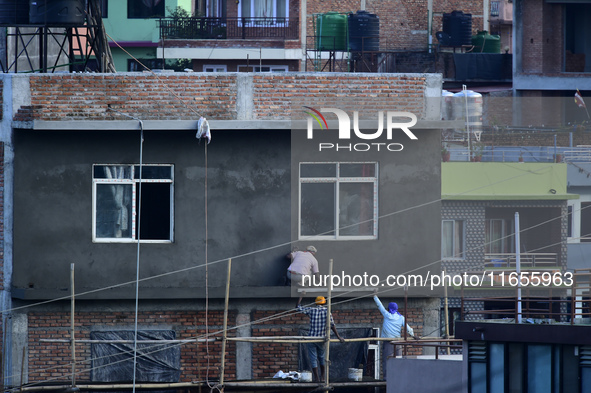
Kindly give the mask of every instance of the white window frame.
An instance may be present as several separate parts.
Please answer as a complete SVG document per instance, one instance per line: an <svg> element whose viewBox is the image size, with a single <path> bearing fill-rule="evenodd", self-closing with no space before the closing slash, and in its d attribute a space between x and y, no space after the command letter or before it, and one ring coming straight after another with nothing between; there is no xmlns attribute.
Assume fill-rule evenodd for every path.
<svg viewBox="0 0 591 393"><path fill-rule="evenodd" d="M378 171L379 167L377 162L300 162L299 167L298 208L298 237L300 240L313 238L320 240L374 240L378 238L378 183L379 175ZM360 236L340 235L339 232L339 212L340 188L338 185L342 183L373 183L373 235L365 236ZM302 183L335 183L335 210L334 235L302 235L301 231L302 219ZM375 177L340 177L340 164L371 164L375 166ZM302 166L308 164L332 164L336 165L336 173L335 177L310 177L302 178L301 173Z"/></svg>
<svg viewBox="0 0 591 393"><path fill-rule="evenodd" d="M206 64L208 65L203 65L203 72L227 72L227 65L218 65ZM208 69L213 69L212 71L208 71Z"/></svg>
<svg viewBox="0 0 591 393"><path fill-rule="evenodd" d="M465 220L447 219L443 219L441 225L442 238L441 241L441 258L444 260L465 260L465 243L466 239L465 226ZM444 241L443 237L444 233L443 228L445 222L453 222L454 232L455 234L456 225L460 225L462 231L461 235L462 239L461 251L460 249L458 253L455 249L459 246L455 244L455 236L452 236L452 256L443 256L443 247ZM455 256L459 254L459 257Z"/></svg>
<svg viewBox="0 0 591 393"><path fill-rule="evenodd" d="M93 175L92 184L92 240L96 243L133 243L137 242L136 231L137 220L136 213L137 199L140 197L137 195L135 185L140 182L140 179L134 178L134 168L139 166L139 164L94 164L92 171ZM118 238L114 237L110 238L102 237L97 237L96 230L97 221L96 217L97 209L97 184L127 184L132 185L131 212L132 217L131 219L132 227L130 231L132 237ZM174 240L173 236L174 220L174 165L170 164L143 164L143 168L148 167L165 166L171 168L171 179L141 179L141 183L170 183L170 231L168 239L144 239L139 241L142 243L172 243ZM95 166L105 166L130 167L130 179L106 179L102 178L98 179L94 178Z"/></svg>
<svg viewBox="0 0 591 393"><path fill-rule="evenodd" d="M251 72L288 72L289 70L289 66L287 65L264 65L260 66L260 65L251 66L243 65L239 65L238 68L238 72L245 72L241 70L251 68L254 70Z"/></svg>

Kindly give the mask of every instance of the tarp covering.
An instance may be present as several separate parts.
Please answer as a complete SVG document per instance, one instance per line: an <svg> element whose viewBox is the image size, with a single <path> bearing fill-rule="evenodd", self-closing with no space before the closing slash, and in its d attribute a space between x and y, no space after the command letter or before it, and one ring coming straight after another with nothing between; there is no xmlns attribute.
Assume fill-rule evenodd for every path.
<svg viewBox="0 0 591 393"><path fill-rule="evenodd" d="M455 80L459 81L476 79L487 80L510 80L512 77L512 71L511 66L512 58L510 54L486 53L465 53L461 54L454 54L455 74Z"/></svg>
<svg viewBox="0 0 591 393"><path fill-rule="evenodd" d="M92 362L92 371L91 380L97 382L131 382L133 378L133 343L120 343L108 342L114 340L134 340L134 331L101 331L99 332L91 332L90 336L92 340L105 340L105 343L95 343L91 344ZM174 343L164 344L153 343L147 344L140 344L140 340L175 340L175 331L138 331L136 382L178 382L180 378L180 346Z"/></svg>
<svg viewBox="0 0 591 393"><path fill-rule="evenodd" d="M357 368L361 365L366 369L368 348L369 342L363 342L337 343L331 343L329 356L330 360L329 375L331 381L348 381L348 368ZM353 338L370 337L372 332L372 328L360 328L356 329L339 329L339 333L344 339ZM308 354L307 344L301 343L299 346L299 371L307 370L311 370ZM307 335L307 330L301 330L300 335ZM331 338L335 338L333 333Z"/></svg>

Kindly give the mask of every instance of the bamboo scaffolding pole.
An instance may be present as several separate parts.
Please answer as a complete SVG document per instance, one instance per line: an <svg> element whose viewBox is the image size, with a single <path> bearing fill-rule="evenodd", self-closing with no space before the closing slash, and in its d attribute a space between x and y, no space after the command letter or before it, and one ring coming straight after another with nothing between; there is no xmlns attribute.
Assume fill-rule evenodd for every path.
<svg viewBox="0 0 591 393"><path fill-rule="evenodd" d="M21 373L20 384L20 389L21 393L23 391L24 377L24 369L25 359L26 347L23 346L22 351Z"/></svg>
<svg viewBox="0 0 591 393"><path fill-rule="evenodd" d="M227 339L227 324L228 316L229 294L230 287L231 267L231 257L228 261L226 286L225 299L224 316L223 323L223 334L222 349L221 358L220 379L221 391L223 392L224 379L225 367L225 355Z"/></svg>
<svg viewBox="0 0 591 393"><path fill-rule="evenodd" d="M308 338L308 336L300 337L302 336L278 336L276 337L228 337L227 340L230 341L249 342L254 343L293 343L295 344L300 343L323 342L326 340L317 338ZM451 339L447 340L439 337L422 337L418 339L413 339L395 338L373 337L361 337L359 338L354 338L344 339L345 342L381 341L396 342L432 342L457 341L461 339ZM330 339L330 342L341 342L337 339Z"/></svg>
<svg viewBox="0 0 591 393"><path fill-rule="evenodd" d="M71 263L70 268L70 273L71 295L71 357L72 361L71 372L71 384L72 388L76 386L75 365L76 365L75 344L75 303L74 270L74 263Z"/></svg>
<svg viewBox="0 0 591 393"><path fill-rule="evenodd" d="M107 340L85 339L79 339L75 342L80 343L101 344L99 343L108 344L133 344L135 340ZM138 340L138 343L145 344L159 344L182 343L194 343L196 339L182 339L168 340L162 339L164 340ZM69 339L39 339L39 342L56 343L69 343L72 341ZM208 339L197 339L197 342L213 342L219 340L215 338L210 338Z"/></svg>
<svg viewBox="0 0 591 393"><path fill-rule="evenodd" d="M319 342L324 342L324 339L319 339L308 336L258 336L256 337L227 337L226 341L234 341L268 343L296 343ZM176 340L141 340L137 343L146 344L159 344L182 343L194 343L195 339L180 339ZM404 341L403 338L364 337L363 337L359 338L353 338L345 339L345 342L372 341ZM103 340L81 339L77 339L76 343L107 343L130 344L134 342L133 340ZM70 343L71 339L39 339L39 342L54 343ZM445 339L436 337L422 337L417 340L406 340L412 342L429 340L438 341L446 341ZM208 339L198 339L199 342L214 342L220 340L215 338ZM330 339L331 342L339 342L339 339Z"/></svg>
<svg viewBox="0 0 591 393"><path fill-rule="evenodd" d="M326 356L325 373L325 386L328 390L329 384L330 354L330 344L331 322L331 292L332 286L330 285L328 286L327 299L326 335L325 352ZM329 259L329 277L332 277L333 267L333 259Z"/></svg>

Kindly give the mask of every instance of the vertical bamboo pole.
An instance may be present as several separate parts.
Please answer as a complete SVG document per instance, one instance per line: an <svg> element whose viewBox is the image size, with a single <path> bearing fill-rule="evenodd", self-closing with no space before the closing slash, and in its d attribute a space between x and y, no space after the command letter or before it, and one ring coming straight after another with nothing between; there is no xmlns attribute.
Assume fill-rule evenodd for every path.
<svg viewBox="0 0 591 393"><path fill-rule="evenodd" d="M72 374L71 379L72 387L75 387L76 383L75 368L76 361L75 350L75 319L74 315L75 309L75 299L74 276L74 263L71 263L70 272L71 294L71 348Z"/></svg>
<svg viewBox="0 0 591 393"><path fill-rule="evenodd" d="M227 339L227 324L228 314L229 292L230 286L231 264L231 257L228 261L227 276L225 299L224 317L223 324L223 330L222 353L221 357L220 380L220 384L223 392L224 377L225 367L225 355Z"/></svg>
<svg viewBox="0 0 591 393"><path fill-rule="evenodd" d="M404 323L402 327L402 328L404 332L404 340L406 343L407 339L407 331L406 327L408 323L408 287L406 284L404 287L405 298L404 296ZM403 352L405 358L408 354L408 344L407 346L405 342Z"/></svg>
<svg viewBox="0 0 591 393"><path fill-rule="evenodd" d="M21 367L20 389L20 392L23 392L24 376L24 369L25 361L26 347L23 346L22 352Z"/></svg>
<svg viewBox="0 0 591 393"><path fill-rule="evenodd" d="M197 319L195 315L194 319L195 331L195 339L196 347L195 351L197 360L197 377L200 382L201 379L201 368L199 358L200 360L199 351L199 341L198 336ZM198 393L202 393L202 384L200 383L198 387Z"/></svg>
<svg viewBox="0 0 591 393"><path fill-rule="evenodd" d="M325 386L328 390L329 384L329 375L330 359L329 355L330 351L330 345L331 323L331 291L332 287L330 282L327 286L327 314L326 331L325 354ZM333 259L329 259L329 268L328 277L332 277L333 267Z"/></svg>

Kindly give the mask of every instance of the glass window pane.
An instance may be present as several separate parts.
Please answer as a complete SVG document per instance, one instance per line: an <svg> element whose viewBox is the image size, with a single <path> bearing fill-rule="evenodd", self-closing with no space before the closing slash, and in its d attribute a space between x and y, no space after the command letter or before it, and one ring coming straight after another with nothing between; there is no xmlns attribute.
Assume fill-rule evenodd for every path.
<svg viewBox="0 0 591 393"><path fill-rule="evenodd" d="M509 375L509 393L521 393L524 391L522 390L524 375L524 345L516 343L509 343L509 360L508 369L510 370Z"/></svg>
<svg viewBox="0 0 591 393"><path fill-rule="evenodd" d="M591 203L587 202L581 202L580 217L580 230L581 242L591 242Z"/></svg>
<svg viewBox="0 0 591 393"><path fill-rule="evenodd" d="M373 183L340 183L339 194L339 235L344 236L369 236L373 235L374 223L374 198Z"/></svg>
<svg viewBox="0 0 591 393"><path fill-rule="evenodd" d="M164 0L128 0L128 18L151 18L164 17Z"/></svg>
<svg viewBox="0 0 591 393"><path fill-rule="evenodd" d="M375 177L375 164L371 163L350 163L346 164L340 164L340 170L339 177Z"/></svg>
<svg viewBox="0 0 591 393"><path fill-rule="evenodd" d="M95 165L93 169L93 179L131 179L131 170L130 166L113 166L99 165Z"/></svg>
<svg viewBox="0 0 591 393"><path fill-rule="evenodd" d="M141 193L141 217L138 217L140 227L140 240L171 240L170 226L171 224L171 184L167 183L146 183L142 182ZM139 181L136 185L137 196L139 194ZM136 207L137 214L139 212L139 203ZM138 237L136 232L136 238Z"/></svg>
<svg viewBox="0 0 591 393"><path fill-rule="evenodd" d="M454 248L453 252L455 258L462 258L463 256L463 222L461 221L454 221Z"/></svg>
<svg viewBox="0 0 591 393"><path fill-rule="evenodd" d="M301 164L300 169L300 177L305 178L309 178L313 177L318 178L323 178L336 177L336 164Z"/></svg>
<svg viewBox="0 0 591 393"><path fill-rule="evenodd" d="M251 17L251 0L243 0L239 3L241 3L241 7L242 17Z"/></svg>
<svg viewBox="0 0 591 393"><path fill-rule="evenodd" d="M131 205L132 195L132 184L96 184L96 238L131 238L131 231L132 227L131 223L132 215Z"/></svg>
<svg viewBox="0 0 591 393"><path fill-rule="evenodd" d="M156 166L142 165L142 179L168 179L168 180L172 179L172 166ZM134 178L139 180L140 176L140 166L134 166Z"/></svg>
<svg viewBox="0 0 591 393"><path fill-rule="evenodd" d="M497 219L491 219L486 226L486 253L503 253L503 220Z"/></svg>
<svg viewBox="0 0 591 393"><path fill-rule="evenodd" d="M503 392L505 384L505 349L504 344L496 343L491 343L489 347L490 349L490 363L489 367L490 371L490 388L491 392Z"/></svg>
<svg viewBox="0 0 591 393"><path fill-rule="evenodd" d="M301 183L301 236L326 235L334 236L335 218L335 183Z"/></svg>
<svg viewBox="0 0 591 393"><path fill-rule="evenodd" d="M486 382L487 380L486 363L472 362L470 365L470 387L472 392L486 393L488 391Z"/></svg>
<svg viewBox="0 0 591 393"><path fill-rule="evenodd" d="M273 0L252 0L254 1L255 9L255 17L273 17Z"/></svg>
<svg viewBox="0 0 591 393"><path fill-rule="evenodd" d="M286 11L286 6L287 0L277 0L277 11L276 16L279 18L283 18L287 16Z"/></svg>
<svg viewBox="0 0 591 393"><path fill-rule="evenodd" d="M550 393L552 389L551 378L552 378L551 365L551 345L537 345L529 344L527 351L527 379L528 393Z"/></svg>
<svg viewBox="0 0 591 393"><path fill-rule="evenodd" d="M453 221L449 220L444 220L442 223L442 243L441 241L442 249L442 258L449 258L453 257Z"/></svg>

